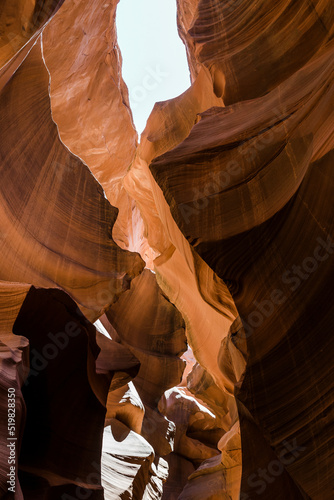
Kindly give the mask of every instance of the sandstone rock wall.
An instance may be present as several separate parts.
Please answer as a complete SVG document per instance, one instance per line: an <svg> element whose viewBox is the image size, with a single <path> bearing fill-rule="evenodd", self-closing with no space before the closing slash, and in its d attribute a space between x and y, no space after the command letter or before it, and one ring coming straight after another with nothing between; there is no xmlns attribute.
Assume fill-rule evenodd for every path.
<svg viewBox="0 0 334 500"><path fill-rule="evenodd" d="M7 404L9 387L16 394L15 500L70 498L154 500L257 499L331 499L333 495L333 308L332 304L334 236L333 214L333 73L333 6L330 0L283 0L270 5L263 0L177 0L177 28L186 48L192 83L186 93L155 105L139 142L121 72L122 61L115 25L118 1L18 0L0 5L0 166L2 178L0 193L1 264L0 271L0 497L8 498Z"/></svg>

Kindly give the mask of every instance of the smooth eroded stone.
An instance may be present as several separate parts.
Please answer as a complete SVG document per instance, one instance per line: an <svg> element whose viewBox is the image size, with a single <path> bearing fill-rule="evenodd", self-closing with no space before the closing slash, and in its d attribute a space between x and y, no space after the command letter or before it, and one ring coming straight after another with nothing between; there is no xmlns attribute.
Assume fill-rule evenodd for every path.
<svg viewBox="0 0 334 500"><path fill-rule="evenodd" d="M102 476L106 500L116 500L120 498L142 498L147 484L149 481L151 465L154 459L154 450L144 438L132 431L119 421L114 419L111 423L104 431L102 457Z"/></svg>
<svg viewBox="0 0 334 500"><path fill-rule="evenodd" d="M108 203L101 187L78 157L72 155L59 139L57 128L51 117L50 100L48 92L49 76L42 59L40 42L38 42L0 94L0 121L1 141L0 150L2 182L0 192L1 211L0 216L1 239L0 244L3 262L1 280L25 283L33 283L37 286L61 287L75 299L90 319L95 319L128 287L132 278L142 270L143 263L139 255L122 250L115 244L111 236L112 228L117 216L117 210Z"/></svg>

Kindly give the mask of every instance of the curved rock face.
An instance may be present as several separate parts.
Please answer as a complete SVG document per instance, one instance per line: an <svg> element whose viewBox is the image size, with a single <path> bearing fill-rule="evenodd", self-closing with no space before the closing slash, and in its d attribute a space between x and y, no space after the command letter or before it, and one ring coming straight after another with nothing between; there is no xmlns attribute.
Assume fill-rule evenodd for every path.
<svg viewBox="0 0 334 500"><path fill-rule="evenodd" d="M85 165L76 157L72 155L59 139L56 126L51 117L48 89L49 76L43 62L39 41L5 87L0 98L1 114L1 137L2 177L1 204L3 208L1 219L2 236L1 243L3 263L1 270L1 280L31 283L41 286L60 286L74 297L92 319L96 319L107 306L127 287L129 282L143 267L140 257L121 250L112 240L111 231L118 213L106 200L102 189ZM50 224L53 230L50 235Z"/></svg>
<svg viewBox="0 0 334 500"><path fill-rule="evenodd" d="M258 0L254 5L241 0L229 0L222 2L218 0L178 0L178 22L180 34L186 45L191 74L194 79L203 65L210 69L216 95L224 98L225 103L229 105L233 103L258 97L272 90L305 65L330 42L333 32L333 12L330 2L321 0L294 2L287 0L280 2L269 8L265 0Z"/></svg>
<svg viewBox="0 0 334 500"><path fill-rule="evenodd" d="M56 10L60 3L47 7L48 1L34 7L36 26L22 43L14 47L16 51L1 71L1 166L2 172L1 207L1 248L2 254L0 303L1 313L1 409L3 426L1 436L1 493L13 496L7 481L14 459L15 498L57 498L63 494L80 494L80 488L97 498L103 498L100 474L100 462L106 398L110 386L116 389L129 381L139 370L139 361L119 347L102 344L104 355L99 357L96 343L87 349L84 333L77 354L75 345L65 349L73 332L71 328L83 310L89 318L94 320L129 287L131 279L142 271L143 263L138 254L132 254L116 245L111 235L118 211L109 204L101 187L84 163L61 142L56 125L52 119L49 92L49 75L44 63L38 30ZM69 311L59 311L59 305L38 296L39 291L31 292L29 282L37 286L59 287ZM9 405L13 406L8 390L15 391L15 425L13 450L7 448ZM87 424L78 425L74 413L80 408ZM74 450L88 446L80 461L74 458ZM87 436L87 426L95 429L90 442L83 443ZM6 20L10 18L11 12L7 4L1 12ZM90 336L95 336L95 328L90 324ZM39 376L29 386L32 373ZM66 380L69 391L63 391ZM21 337L12 336L11 329ZM65 291L74 298L75 302L66 295ZM120 357L118 364L112 360Z"/></svg>
<svg viewBox="0 0 334 500"><path fill-rule="evenodd" d="M237 383L243 453L242 494L247 498L285 497L285 486L297 498L305 494L313 498L330 498L332 477L328 469L331 433L319 423L327 419L332 403L330 383L320 366L330 366L326 358L333 348L330 337L319 332L329 331L333 323L333 308L326 299L333 270L332 248L333 218L330 194L333 184L331 167L333 156L333 114L333 53L331 40L333 11L325 2L286 7L283 15L297 24L304 20L298 32L298 44L288 39L270 59L261 56L260 37L254 34L256 41L243 48L240 30L236 38L235 56L229 43L230 54L214 53L216 37L206 36L204 45L199 43L209 21L219 6L200 1L196 19L186 37L191 56L196 63L210 65L215 57L215 65L225 73L226 85L222 95L225 102L242 101L222 109L214 108L202 114L200 120L181 144L153 161L149 167L170 207L174 219L193 248L228 286L244 326L231 335L246 339L248 360L242 385ZM285 29L277 29L283 18L273 19L268 11L266 36L277 43ZM256 69L262 77L254 87L245 75L248 70L256 78L251 51L257 47L258 62ZM295 65L292 49L296 51L302 45L305 49ZM231 14L223 23L225 35L229 35ZM263 444L257 446L254 426L258 426ZM276 65L272 57L285 55L286 63ZM226 360L223 353L219 364L226 374ZM262 67L270 63L275 70L268 74ZM252 68L241 63L247 53ZM297 488L283 476L287 470ZM307 387L308 396L301 398L302 387ZM268 447L267 458L256 459ZM247 22L247 35L252 37L251 24ZM228 77L232 72L238 84ZM220 11L224 19L224 6ZM247 8L243 15L247 21Z"/></svg>
<svg viewBox="0 0 334 500"><path fill-rule="evenodd" d="M187 51L192 84L181 96L155 105L138 145L122 71L115 24L117 1L14 1L0 5L0 150L2 181L0 191L1 266L0 271L0 498L39 500L79 498L118 500L312 499L329 500L333 497L333 378L332 373L334 312L330 297L333 288L334 220L333 204L334 10L330 0L264 2L201 0L178 0L178 29ZM15 392L15 431L6 424ZM15 457L11 478L16 491L8 490L9 456ZM7 447L8 437L13 438L12 450Z"/></svg>
<svg viewBox="0 0 334 500"><path fill-rule="evenodd" d="M99 474L103 425L105 410L103 406L104 401L99 401L99 394L95 387L98 385L108 390L106 375L96 375L95 362L99 351L95 338L95 329L79 312L76 304L60 290L47 290L31 288L21 308L13 328L13 333L28 338L30 348L30 371L22 389L27 409L27 417L25 423L19 459L21 476L20 480L24 498L36 498L36 494L44 498L46 488L57 488L59 494L69 493L68 483L84 483L84 489L89 488L90 481L86 479L94 470L91 464L95 463ZM76 456L78 445L81 449L80 456Z"/></svg>
<svg viewBox="0 0 334 500"><path fill-rule="evenodd" d="M113 229L113 237L121 247L141 252L146 261L151 261L154 254L141 234L143 223L141 216L133 200L124 189L122 180L135 155L137 144L137 134L134 128L129 103L128 91L121 75L122 58L117 42L115 20L117 1L107 3L103 0L95 1L93 9L91 3L68 0L43 32L43 52L46 64L51 76L51 99L53 116L59 128L60 137L71 151L85 161L94 175L102 185L108 200L120 210ZM68 114L68 109L63 105L64 100L70 104L72 112ZM65 38L67 43L62 43Z"/></svg>
<svg viewBox="0 0 334 500"><path fill-rule="evenodd" d="M0 28L1 32L0 55L0 59L1 67L5 66L8 61L14 56L29 42L31 38L36 40L36 37L41 31L44 26L63 4L64 0L34 0L30 1L26 0L4 0L0 8Z"/></svg>

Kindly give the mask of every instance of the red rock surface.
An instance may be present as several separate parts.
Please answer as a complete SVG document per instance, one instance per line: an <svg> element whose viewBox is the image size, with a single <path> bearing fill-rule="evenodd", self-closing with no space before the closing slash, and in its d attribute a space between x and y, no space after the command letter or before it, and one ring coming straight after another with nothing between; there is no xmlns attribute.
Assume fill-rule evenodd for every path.
<svg viewBox="0 0 334 500"><path fill-rule="evenodd" d="M2 180L0 190L1 265L0 270L0 497L32 500L73 498L145 500L300 499L330 500L333 496L333 307L331 302L334 246L333 208L334 10L331 0L283 0L269 5L265 0L177 0L179 33L185 45L192 82L186 93L168 101L156 103L138 144L122 70L115 23L117 1L5 0L0 7L0 151ZM8 493L7 407L9 387L16 392L16 494Z"/></svg>

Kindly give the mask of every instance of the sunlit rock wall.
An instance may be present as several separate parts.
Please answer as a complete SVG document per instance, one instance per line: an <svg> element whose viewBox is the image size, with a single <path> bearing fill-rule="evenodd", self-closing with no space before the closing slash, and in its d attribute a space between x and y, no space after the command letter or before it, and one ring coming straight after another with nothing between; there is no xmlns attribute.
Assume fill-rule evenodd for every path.
<svg viewBox="0 0 334 500"><path fill-rule="evenodd" d="M122 60L115 27L117 1L101 2L21 0L0 5L0 149L2 181L0 191L1 264L0 271L0 411L1 415L0 498L39 500L53 498L200 500L218 499L331 499L333 495L333 303L333 144L334 9L330 0L268 2L239 0L178 0L178 29L186 49L192 83L188 90L174 99L156 104L139 142L121 72ZM8 389L16 393L14 494L8 493Z"/></svg>

